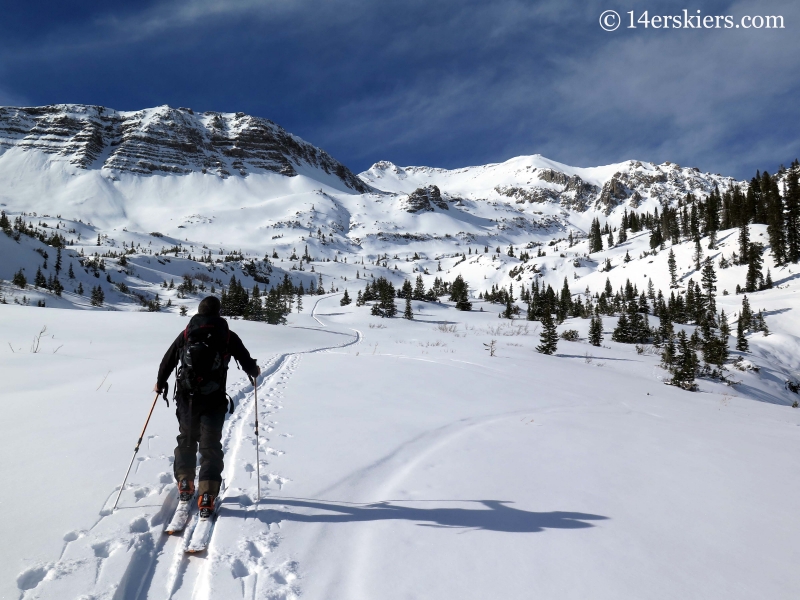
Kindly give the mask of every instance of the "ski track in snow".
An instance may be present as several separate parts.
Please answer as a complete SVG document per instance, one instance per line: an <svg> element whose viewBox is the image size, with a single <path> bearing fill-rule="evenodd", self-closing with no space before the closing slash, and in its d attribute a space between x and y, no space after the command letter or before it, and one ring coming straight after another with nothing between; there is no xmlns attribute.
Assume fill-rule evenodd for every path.
<svg viewBox="0 0 800 600"><path fill-rule="evenodd" d="M255 471L251 455L255 444L252 413L254 396L247 381L241 380L228 387L237 408L226 422L222 440L226 463L219 515L208 551L193 555L184 552L198 519L196 511L182 535L168 535L163 532L177 505L177 490L170 472L162 472L151 486L128 484L117 511L110 510L119 487L108 494L97 522L88 529L70 532L64 536L64 546L58 560L32 566L16 577L21 600L76 598L80 600L147 600L180 599L203 600L213 597L282 600L296 598L300 592L295 583L297 566L292 560L278 565L270 565L267 557L280 543L280 523L266 523L259 520L253 479ZM285 453L270 446L268 436L278 423L269 418L282 407L283 390L297 368L303 354L324 352L361 343L362 333L354 329L355 335L329 329L315 314L320 303L339 294L319 297L310 314L329 333L351 337L344 343L274 356L264 365L258 382L260 435L258 441L263 497L271 484L279 489L290 480L270 469L270 460ZM245 519L225 518L226 509L232 505L247 513ZM152 456L142 454L137 462L137 468ZM149 498L158 498L160 503L138 504Z"/></svg>

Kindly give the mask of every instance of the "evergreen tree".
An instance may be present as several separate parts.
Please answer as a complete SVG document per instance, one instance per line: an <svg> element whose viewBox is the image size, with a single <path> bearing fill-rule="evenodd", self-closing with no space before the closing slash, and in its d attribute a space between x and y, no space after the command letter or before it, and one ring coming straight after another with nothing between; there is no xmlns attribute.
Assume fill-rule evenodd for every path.
<svg viewBox="0 0 800 600"><path fill-rule="evenodd" d="M663 237L660 224L659 223L651 232L650 238L649 242L651 250L654 250L662 245L663 241Z"/></svg>
<svg viewBox="0 0 800 600"><path fill-rule="evenodd" d="M405 308L403 318L410 320L413 320L413 313L411 303L411 297L410 295L405 298Z"/></svg>
<svg viewBox="0 0 800 600"><path fill-rule="evenodd" d="M617 325L612 333L612 340L619 343L633 343L633 337L631 330L631 325L628 317L624 311L619 316Z"/></svg>
<svg viewBox="0 0 800 600"><path fill-rule="evenodd" d="M304 294L303 295L302 283L301 286L298 290L297 294L296 309L298 313L301 313L303 308L303 303L302 298Z"/></svg>
<svg viewBox="0 0 800 600"><path fill-rule="evenodd" d="M599 218L595 218L592 223L590 231L590 253L594 252L603 251L602 234L599 221Z"/></svg>
<svg viewBox="0 0 800 600"><path fill-rule="evenodd" d="M91 293L90 302L92 306L102 306L104 302L104 293L100 285L96 285L98 286L93 287Z"/></svg>
<svg viewBox="0 0 800 600"><path fill-rule="evenodd" d="M560 296L558 306L558 319L561 323L566 319L572 307L571 293L569 287L567 278L565 276Z"/></svg>
<svg viewBox="0 0 800 600"><path fill-rule="evenodd" d="M771 248L776 264L781 265L785 263L786 259L786 240L785 223L783 199L780 194L777 183L777 178L770 177L768 173L764 172L762 179L762 194L766 204L767 218L767 230Z"/></svg>
<svg viewBox="0 0 800 600"><path fill-rule="evenodd" d="M456 302L456 309L464 311L470 311L473 305L469 301L469 289L467 284L461 275L459 274L451 285L450 292L450 301Z"/></svg>
<svg viewBox="0 0 800 600"><path fill-rule="evenodd" d="M73 266L71 262L70 263L68 273L68 277L71 279L75 279L75 275L73 270Z"/></svg>
<svg viewBox="0 0 800 600"><path fill-rule="evenodd" d="M416 301L420 301L425 300L425 294L426 292L422 276L418 275L415 281L414 289L412 295L412 299Z"/></svg>
<svg viewBox="0 0 800 600"><path fill-rule="evenodd" d="M678 287L677 284L677 268L675 256L672 248L670 248L668 259L668 267L670 278L670 287L674 289Z"/></svg>
<svg viewBox="0 0 800 600"><path fill-rule="evenodd" d="M346 288L343 296L340 300L340 306L345 306L350 304L351 303L351 299L349 296L348 291Z"/></svg>
<svg viewBox="0 0 800 600"><path fill-rule="evenodd" d="M695 240L695 252L693 256L693 260L695 264L695 270L699 271L701 268L701 262L703 255L699 236Z"/></svg>
<svg viewBox="0 0 800 600"><path fill-rule="evenodd" d="M542 329L540 335L540 343L536 349L539 352L544 354L551 355L557 351L558 336L555 324L550 313L546 311L541 317Z"/></svg>
<svg viewBox="0 0 800 600"><path fill-rule="evenodd" d="M77 289L77 291L76 289L77 294L82 296L84 292L84 290L81 282L80 281Z"/></svg>
<svg viewBox="0 0 800 600"><path fill-rule="evenodd" d="M791 168L787 173L785 187L786 229L787 261L795 263L800 262L800 164L796 159Z"/></svg>
<svg viewBox="0 0 800 600"><path fill-rule="evenodd" d="M726 340L726 344L728 338L731 334L731 330L726 313L725 313L724 309L720 312L719 320L720 334L722 338Z"/></svg>
<svg viewBox="0 0 800 600"><path fill-rule="evenodd" d="M714 268L712 257L707 257L704 262L701 277L702 286L705 292L705 308L709 311L715 313L716 311L715 300L715 293L717 289L716 285L717 277Z"/></svg>
<svg viewBox="0 0 800 600"><path fill-rule="evenodd" d="M60 272L62 268L62 252L60 247L58 247L57 250L56 261L54 267L57 276Z"/></svg>
<svg viewBox="0 0 800 600"><path fill-rule="evenodd" d="M11 225L6 215L5 211L0 211L0 229L7 234L10 235L12 231Z"/></svg>
<svg viewBox="0 0 800 600"><path fill-rule="evenodd" d="M24 274L22 269L20 269L16 272L15 272L12 278L12 284L24 290L27 284L27 280Z"/></svg>
<svg viewBox="0 0 800 600"><path fill-rule="evenodd" d="M752 327L753 314L750 305L749 300L745 294L742 301L742 306L739 319L743 324L744 329L751 329Z"/></svg>
<svg viewBox="0 0 800 600"><path fill-rule="evenodd" d="M670 371L675 367L677 356L674 336L666 337L661 357L662 363L662 367Z"/></svg>
<svg viewBox="0 0 800 600"><path fill-rule="evenodd" d="M47 288L47 282L41 270L41 268L37 268L37 272L34 279L34 287L36 288L43 287Z"/></svg>
<svg viewBox="0 0 800 600"><path fill-rule="evenodd" d="M739 238L739 260L740 264L749 264L748 255L748 251L750 246L749 229L748 222L745 218L740 225Z"/></svg>
<svg viewBox="0 0 800 600"><path fill-rule="evenodd" d="M602 318L599 316L592 316L589 327L589 336L588 334L589 343L594 346L600 346L603 339L603 331Z"/></svg>
<svg viewBox="0 0 800 600"><path fill-rule="evenodd" d="M691 345L690 341L687 337L685 330L682 329L677 336L677 353L673 368L671 372L673 377L671 383L688 390L695 389L694 381L696 376L698 365L697 355Z"/></svg>
<svg viewBox="0 0 800 600"><path fill-rule="evenodd" d="M744 320L740 317L738 321L737 328L737 338L736 349L741 352L749 352L749 345L745 333L745 327Z"/></svg>
<svg viewBox="0 0 800 600"><path fill-rule="evenodd" d="M748 255L748 268L746 277L745 290L749 293L760 290L763 283L763 277L762 266L763 260L762 256L763 248L760 244L751 243L748 248L747 257Z"/></svg>
<svg viewBox="0 0 800 600"><path fill-rule="evenodd" d="M401 289L398 294L398 297L403 298L410 299L413 294L413 289L410 281L406 279L403 283Z"/></svg>

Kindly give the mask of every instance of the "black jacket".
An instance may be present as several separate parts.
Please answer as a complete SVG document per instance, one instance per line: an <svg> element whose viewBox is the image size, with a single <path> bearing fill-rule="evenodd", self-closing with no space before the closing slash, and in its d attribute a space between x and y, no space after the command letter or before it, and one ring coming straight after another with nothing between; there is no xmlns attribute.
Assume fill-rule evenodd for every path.
<svg viewBox="0 0 800 600"><path fill-rule="evenodd" d="M255 377L259 371L256 360L251 357L238 335L230 330L227 345L227 351L228 359L232 356L241 366L245 373L251 377ZM185 333L183 330L178 336L164 355L159 368L157 380L158 388L163 390L171 373L178 364L185 339ZM227 323L220 317L200 315L195 315L190 323L223 321L223 327L227 328ZM224 388L222 394L224 398Z"/></svg>

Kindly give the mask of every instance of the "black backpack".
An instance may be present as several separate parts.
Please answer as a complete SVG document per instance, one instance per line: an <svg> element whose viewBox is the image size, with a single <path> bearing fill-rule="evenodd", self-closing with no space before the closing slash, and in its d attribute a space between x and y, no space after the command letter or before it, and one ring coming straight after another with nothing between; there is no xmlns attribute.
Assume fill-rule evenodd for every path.
<svg viewBox="0 0 800 600"><path fill-rule="evenodd" d="M178 384L184 390L193 394L208 395L220 390L224 391L228 364L230 357L228 353L228 342L230 334L226 320L219 317L208 317L198 314L190 322L184 332L184 342L181 349L177 377Z"/></svg>

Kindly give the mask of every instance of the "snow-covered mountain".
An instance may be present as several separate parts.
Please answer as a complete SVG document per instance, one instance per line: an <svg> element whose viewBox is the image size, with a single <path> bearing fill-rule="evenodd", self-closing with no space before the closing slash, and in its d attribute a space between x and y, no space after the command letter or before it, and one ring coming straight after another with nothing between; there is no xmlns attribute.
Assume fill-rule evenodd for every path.
<svg viewBox="0 0 800 600"><path fill-rule="evenodd" d="M223 178L236 174L244 177L251 173L273 172L292 177L298 174L298 167L310 167L338 177L347 187L363 192L368 188L343 165L318 148L287 132L269 120L238 113L205 112L197 115L192 109L164 106L136 111L118 111L99 106L67 104L27 108L0 107L0 149L36 150L82 169L99 169L112 179L117 172L147 175L160 173L185 174L197 172L213 174Z"/></svg>
<svg viewBox="0 0 800 600"><path fill-rule="evenodd" d="M417 188L436 185L444 195L454 198L483 199L489 201L512 201L520 205L530 204L541 205L554 204L573 211L596 210L608 215L618 207L625 206L632 209L671 205L691 193L704 198L716 186L723 190L737 183L734 178L702 172L696 167L685 167L669 162L660 165L632 160L621 163L589 168L573 167L553 161L539 155L514 157L506 162L451 170L426 167L400 167L386 161L377 162L368 170L359 175L364 181L377 188L399 193L411 193Z"/></svg>

